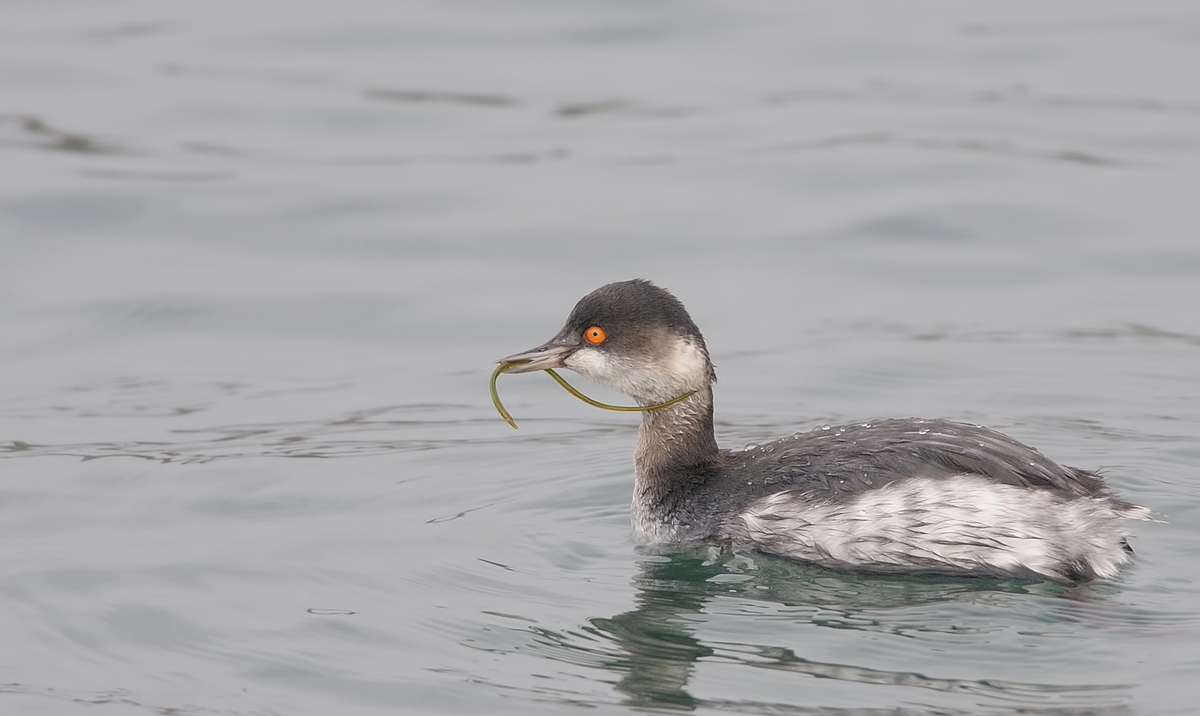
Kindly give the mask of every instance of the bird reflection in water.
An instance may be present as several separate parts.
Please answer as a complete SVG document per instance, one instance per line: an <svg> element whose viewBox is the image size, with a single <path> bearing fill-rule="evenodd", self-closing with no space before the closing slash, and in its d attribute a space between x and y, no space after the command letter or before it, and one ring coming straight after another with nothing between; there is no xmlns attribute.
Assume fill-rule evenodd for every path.
<svg viewBox="0 0 1200 716"><path fill-rule="evenodd" d="M832 708L816 705L700 699L690 693L687 686L699 661L715 660L827 679L969 696L965 710L946 705L902 711L907 714L1007 713L1014 700L1023 702L1022 709L1039 703L1038 713L1069 715L1085 712L1105 716L1128 715L1129 684L1084 685L936 678L909 671L895 671L805 659L786 646L703 641L696 633L696 625L710 619L720 598L739 599L738 613L751 620L756 603L772 618L840 629L874 631L903 636L941 631L963 636L982 629L971 626L926 623L906 609L947 602L1000 603L1019 594L1060 598L1066 609L1087 609L1094 598L1114 589L1113 585L1044 583L986 578L885 577L832 571L758 554L749 557L699 549L689 552L646 556L635 582L638 591L636 608L614 616L590 619L585 631L617 647L604 650L604 658L584 660L620 675L614 686L630 707L687 710L710 708L791 713L853 714L857 716L896 715L895 708ZM571 635L539 631L539 638L557 641L558 652L584 649L596 655L595 645L584 646ZM998 702L980 711L980 699ZM914 697L909 702L934 700Z"/></svg>

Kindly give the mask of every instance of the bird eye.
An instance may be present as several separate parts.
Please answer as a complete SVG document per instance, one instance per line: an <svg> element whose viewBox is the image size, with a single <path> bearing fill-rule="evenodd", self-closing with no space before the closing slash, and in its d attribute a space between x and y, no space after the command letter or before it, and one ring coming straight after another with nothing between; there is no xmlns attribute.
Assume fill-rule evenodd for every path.
<svg viewBox="0 0 1200 716"><path fill-rule="evenodd" d="M606 334L604 330L598 326L591 326L584 331L584 338L590 343L599 345L606 340Z"/></svg>

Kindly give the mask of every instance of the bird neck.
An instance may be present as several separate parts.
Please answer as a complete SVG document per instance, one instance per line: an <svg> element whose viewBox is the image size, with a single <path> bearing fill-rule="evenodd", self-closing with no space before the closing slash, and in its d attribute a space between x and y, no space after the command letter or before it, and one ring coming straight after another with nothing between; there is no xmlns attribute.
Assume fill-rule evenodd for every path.
<svg viewBox="0 0 1200 716"><path fill-rule="evenodd" d="M719 460L719 450L715 439L713 421L713 399L711 386L705 386L689 397L674 405L643 413L635 453L635 468L638 492L671 490L676 486L664 483L669 481L668 476L686 476L690 473L712 465Z"/></svg>

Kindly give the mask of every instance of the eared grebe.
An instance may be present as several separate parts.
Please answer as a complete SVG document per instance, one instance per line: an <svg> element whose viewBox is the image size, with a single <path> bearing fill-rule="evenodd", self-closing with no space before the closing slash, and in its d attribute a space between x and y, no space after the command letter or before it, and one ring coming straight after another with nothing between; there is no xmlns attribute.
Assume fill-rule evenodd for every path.
<svg viewBox="0 0 1200 716"><path fill-rule="evenodd" d="M562 367L630 396L642 406L663 403L691 392L684 400L643 414L635 452L634 530L643 541L657 544L715 540L828 566L882 571L975 574L1072 580L1113 577L1130 556L1123 519L1147 519L1150 511L1119 499L1095 473L1058 464L1004 434L979 426L936 419L901 418L825 427L740 452L719 450L714 435L712 386L717 378L702 335L679 300L665 290L641 279L605 285L579 300L559 334L540 347L503 359L513 374Z"/></svg>

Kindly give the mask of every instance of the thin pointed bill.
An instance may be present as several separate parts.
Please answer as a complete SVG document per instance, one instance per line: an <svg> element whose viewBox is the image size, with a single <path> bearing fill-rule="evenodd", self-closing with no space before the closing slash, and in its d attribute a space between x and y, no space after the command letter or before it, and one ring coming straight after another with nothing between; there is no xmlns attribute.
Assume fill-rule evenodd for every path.
<svg viewBox="0 0 1200 716"><path fill-rule="evenodd" d="M497 361L500 365L507 366L503 372L510 373L524 373L564 367L563 360L574 350L572 347L552 344L547 344L525 352L508 356Z"/></svg>

